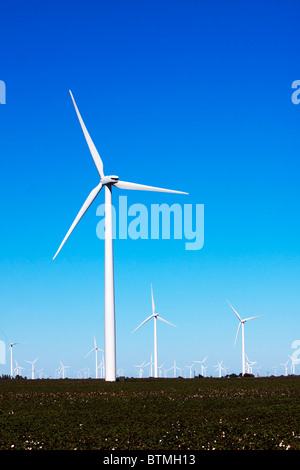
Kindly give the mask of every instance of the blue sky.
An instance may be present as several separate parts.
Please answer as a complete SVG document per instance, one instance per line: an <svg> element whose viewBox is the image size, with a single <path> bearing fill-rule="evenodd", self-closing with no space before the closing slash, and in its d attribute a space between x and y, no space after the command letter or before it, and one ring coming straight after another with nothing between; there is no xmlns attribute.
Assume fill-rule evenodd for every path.
<svg viewBox="0 0 300 470"><path fill-rule="evenodd" d="M215 375L214 365L221 360L235 373L241 370L241 339L233 347L238 321L226 302L227 298L242 316L264 315L246 324L246 348L249 358L261 366L261 373L271 373L293 353L292 342L299 339L300 279L299 237L300 233L299 208L300 106L292 103L292 81L299 79L299 6L296 1L260 2L150 1L86 1L59 2L53 1L6 2L1 8L1 58L0 79L6 83L6 104L0 106L1 199L2 203L0 259L0 327L12 341L27 342L14 348L14 356L21 366L39 356L37 368L43 367L47 376L53 376L60 360L71 366L69 374L76 377L79 369L87 366L94 375L94 359L83 357L92 348L94 332L99 346L104 347L104 244L96 237L97 207L104 202L104 194L100 194L54 262L52 257L87 195L98 182L97 172L80 128L68 91L72 91L86 125L103 160L106 174L119 174L120 179L187 191L189 196L114 190L114 202L126 194L129 204L140 203L149 208L152 203L204 204L204 247L197 251L185 251L183 240L116 240L114 245L117 341L117 368L125 369L126 375L136 375L133 365L149 360L153 350L153 325L149 323L132 335L131 331L151 313L151 282L158 312L178 328L158 323L159 361L170 367L175 359L180 368L208 355L208 375ZM8 371L8 365L0 365L0 373Z"/></svg>

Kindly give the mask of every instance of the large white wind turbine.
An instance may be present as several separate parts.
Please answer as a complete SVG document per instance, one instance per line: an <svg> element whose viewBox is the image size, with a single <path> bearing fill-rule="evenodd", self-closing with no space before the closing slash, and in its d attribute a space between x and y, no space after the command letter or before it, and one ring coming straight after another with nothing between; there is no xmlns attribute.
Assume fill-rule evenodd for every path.
<svg viewBox="0 0 300 470"><path fill-rule="evenodd" d="M100 182L90 193L79 212L58 249L53 259L57 256L62 247L73 230L99 193L103 186L105 187L105 381L116 381L116 355L115 332L115 307L114 284L113 253L112 189L113 186L121 189L151 191L187 194L183 192L123 181L120 181L118 176L112 175L106 176L104 173L103 163L99 154L88 132L82 119L72 94L70 90L71 96L80 124L100 177Z"/></svg>
<svg viewBox="0 0 300 470"><path fill-rule="evenodd" d="M229 305L232 309L238 318L239 320L239 325L238 327L234 345L236 344L236 343L240 328L242 325L242 375L245 375L245 343L244 328L244 324L248 321L259 317L263 315L260 315L243 319L240 316L237 312L229 302L227 299L227 301Z"/></svg>
<svg viewBox="0 0 300 470"><path fill-rule="evenodd" d="M156 323L157 319L162 321L172 326L176 327L176 326L159 316L159 314L155 312L155 307L153 294L152 283L151 285L151 289L152 309L152 315L151 315L142 322L138 327L133 330L131 334L133 333L152 318L154 319L154 377L157 378L158 376L158 362L157 343L157 325Z"/></svg>
<svg viewBox="0 0 300 470"><path fill-rule="evenodd" d="M94 348L90 351L89 352L85 357L89 356L91 353L95 351L95 374L96 380L98 377L98 360L97 355L98 351L100 351L104 352L103 350L98 347L97 346L95 336L94 334Z"/></svg>

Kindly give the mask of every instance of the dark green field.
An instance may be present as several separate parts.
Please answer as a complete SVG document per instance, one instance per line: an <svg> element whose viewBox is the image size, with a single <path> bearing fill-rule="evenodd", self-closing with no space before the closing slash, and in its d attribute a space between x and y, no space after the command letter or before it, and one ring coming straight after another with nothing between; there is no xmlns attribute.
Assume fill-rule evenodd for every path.
<svg viewBox="0 0 300 470"><path fill-rule="evenodd" d="M67 380L0 380L0 449L79 449L134 450L138 449L155 450L211 450L241 450L300 450L300 404L299 393L300 377L285 377L256 378L154 379L128 379L124 382L107 383L101 380Z"/></svg>

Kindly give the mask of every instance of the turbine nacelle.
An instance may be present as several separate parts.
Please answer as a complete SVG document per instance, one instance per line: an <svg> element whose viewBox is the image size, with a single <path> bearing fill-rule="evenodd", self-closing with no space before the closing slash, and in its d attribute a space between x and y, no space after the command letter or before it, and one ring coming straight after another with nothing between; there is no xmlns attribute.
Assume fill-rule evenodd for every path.
<svg viewBox="0 0 300 470"><path fill-rule="evenodd" d="M119 177L114 175L109 175L111 176L106 176L102 177L100 181L103 186L106 185L110 184L114 184L118 182L119 181Z"/></svg>

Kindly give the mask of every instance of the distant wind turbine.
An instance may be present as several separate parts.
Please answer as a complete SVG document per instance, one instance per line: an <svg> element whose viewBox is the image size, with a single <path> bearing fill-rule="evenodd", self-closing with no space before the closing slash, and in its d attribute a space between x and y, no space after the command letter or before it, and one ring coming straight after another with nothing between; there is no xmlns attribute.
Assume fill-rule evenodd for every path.
<svg viewBox="0 0 300 470"><path fill-rule="evenodd" d="M238 318L239 320L239 325L238 327L234 345L236 344L236 343L240 328L242 325L242 375L245 375L245 342L244 329L244 325L246 322L255 318L261 317L263 315L260 315L243 319L240 316L237 312L232 306L229 302L228 299L227 301L229 305L232 309Z"/></svg>
<svg viewBox="0 0 300 470"><path fill-rule="evenodd" d="M100 351L105 352L102 349L98 348L96 343L95 334L94 336L94 348L90 351L89 352L85 357L89 356L91 353L95 351L95 374L96 380L98 377L98 360L97 355L98 351Z"/></svg>
<svg viewBox="0 0 300 470"><path fill-rule="evenodd" d="M201 365L201 374L204 378L204 369L205 371L204 363L206 360L208 356L206 356L205 359L204 359L201 361L195 361L193 362L200 363Z"/></svg>
<svg viewBox="0 0 300 470"><path fill-rule="evenodd" d="M10 378L14 377L13 376L13 346L20 344L22 344L23 343L15 342L14 343L10 341L3 331L2 332L2 333L8 342L9 343L10 353Z"/></svg>
<svg viewBox="0 0 300 470"><path fill-rule="evenodd" d="M295 366L296 362L294 358L292 356L288 355L291 360L291 374L295 375Z"/></svg>
<svg viewBox="0 0 300 470"><path fill-rule="evenodd" d="M104 185L105 189L105 381L116 381L116 349L115 326L115 305L114 282L113 251L113 230L112 207L112 187L116 187L121 189L134 190L151 191L184 194L188 194L181 191L172 190L139 184L124 181L120 181L118 176L113 175L105 176L102 160L86 128L78 109L72 94L70 90L71 97L83 132L98 172L100 177L100 182L90 193L72 224L66 235L53 258L54 260L71 233L88 209L99 193Z"/></svg>
<svg viewBox="0 0 300 470"><path fill-rule="evenodd" d="M221 378L222 374L222 370L225 370L222 365L223 359L221 362L217 362L219 363L215 366L214 366L219 373L219 378Z"/></svg>
<svg viewBox="0 0 300 470"><path fill-rule="evenodd" d="M174 378L176 378L176 370L182 370L182 369L176 366L176 362L174 359L174 365L168 369L168 371L173 369L174 371Z"/></svg>
<svg viewBox="0 0 300 470"><path fill-rule="evenodd" d="M162 375L162 368L164 364L163 362L159 367L158 365L159 373L159 377L163 376Z"/></svg>
<svg viewBox="0 0 300 470"><path fill-rule="evenodd" d="M71 366L68 366L64 365L60 360L60 366L61 364L60 369L61 373L62 371L62 378L64 379L65 377L66 369L70 367Z"/></svg>
<svg viewBox="0 0 300 470"><path fill-rule="evenodd" d="M172 326L176 327L176 326L164 319L157 313L155 311L155 307L153 294L152 283L151 285L151 289L152 309L152 315L151 315L144 320L138 327L133 330L131 334L135 332L137 330L143 325L151 319L153 318L154 322L154 377L157 378L158 376L158 363L157 342L157 319L166 323ZM152 368L151 366L151 370L152 372Z"/></svg>
<svg viewBox="0 0 300 470"><path fill-rule="evenodd" d="M192 367L195 365L193 364L189 366L185 366L190 369L189 376L190 374L190 378L192 378Z"/></svg>
<svg viewBox="0 0 300 470"><path fill-rule="evenodd" d="M139 368L139 378L142 378L143 372L143 368L145 364L145 361L142 361L144 362L140 365L137 365L133 366Z"/></svg>
<svg viewBox="0 0 300 470"><path fill-rule="evenodd" d="M14 371L16 375L20 375L21 374L21 370L25 369L24 368L18 365L17 361L15 360L16 367L15 367Z"/></svg>
<svg viewBox="0 0 300 470"><path fill-rule="evenodd" d="M285 375L286 377L288 375L287 371L287 367L289 360L285 363L283 364L279 364L283 366L284 366L285 370Z"/></svg>
<svg viewBox="0 0 300 470"><path fill-rule="evenodd" d="M26 362L30 364L31 364L32 368L31 366L31 376L32 374L31 378L34 379L34 366L35 362L39 359L37 358L33 361L24 361Z"/></svg>

